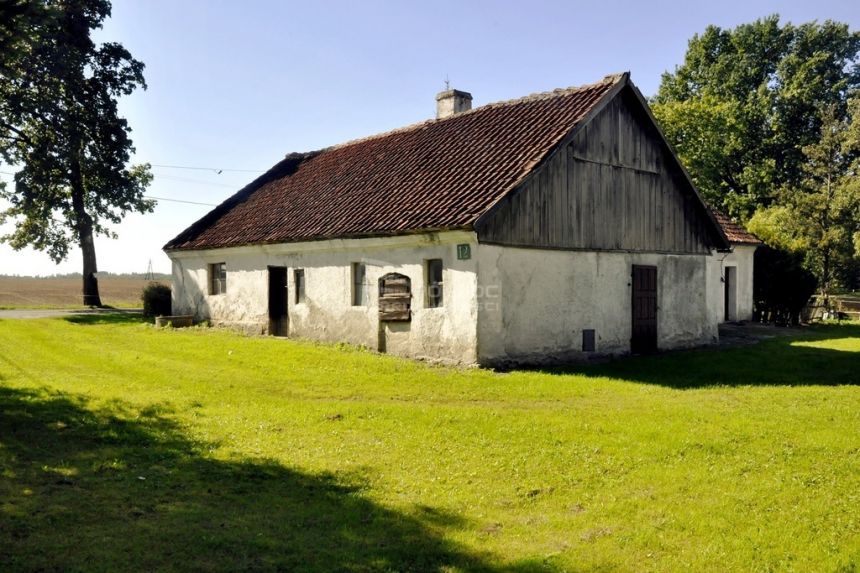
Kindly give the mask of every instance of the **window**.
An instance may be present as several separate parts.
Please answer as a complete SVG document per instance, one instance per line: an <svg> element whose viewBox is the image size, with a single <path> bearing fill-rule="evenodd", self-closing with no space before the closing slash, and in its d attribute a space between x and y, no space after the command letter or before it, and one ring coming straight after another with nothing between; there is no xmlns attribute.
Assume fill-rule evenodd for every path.
<svg viewBox="0 0 860 573"><path fill-rule="evenodd" d="M407 322L411 320L411 281L409 277L398 273L389 273L379 279L379 321L396 322Z"/></svg>
<svg viewBox="0 0 860 573"><path fill-rule="evenodd" d="M366 283L366 266L362 263L352 263L352 306L369 306L369 290Z"/></svg>
<svg viewBox="0 0 860 573"><path fill-rule="evenodd" d="M210 291L210 295L218 295L226 293L227 280L226 263L222 262L209 265Z"/></svg>
<svg viewBox="0 0 860 573"><path fill-rule="evenodd" d="M295 298L295 304L305 303L305 275L303 269L295 269L294 272Z"/></svg>
<svg viewBox="0 0 860 573"><path fill-rule="evenodd" d="M429 259L426 265L426 272L427 304L428 308L435 308L443 306L443 268L441 259Z"/></svg>

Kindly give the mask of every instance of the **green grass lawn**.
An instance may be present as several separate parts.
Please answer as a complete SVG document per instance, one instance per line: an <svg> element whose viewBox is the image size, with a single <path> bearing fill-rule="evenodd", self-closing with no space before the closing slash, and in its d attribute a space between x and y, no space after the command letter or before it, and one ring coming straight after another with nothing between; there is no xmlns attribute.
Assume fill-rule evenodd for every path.
<svg viewBox="0 0 860 573"><path fill-rule="evenodd" d="M565 370L497 372L438 368L350 348L236 335L208 329L159 330L128 317L0 321L0 571L243 570L349 571L860 571L860 326L828 326L809 331L803 340L780 338L732 350L683 352Z"/></svg>

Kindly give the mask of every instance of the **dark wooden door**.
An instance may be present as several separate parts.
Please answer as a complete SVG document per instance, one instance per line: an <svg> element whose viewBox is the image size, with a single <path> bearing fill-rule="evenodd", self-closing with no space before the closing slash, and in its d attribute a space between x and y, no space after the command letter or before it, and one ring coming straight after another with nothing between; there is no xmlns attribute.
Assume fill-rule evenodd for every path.
<svg viewBox="0 0 860 573"><path fill-rule="evenodd" d="M632 279L632 328L631 349L632 353L649 353L657 350L657 268L653 266L646 266L634 265Z"/></svg>
<svg viewBox="0 0 860 573"><path fill-rule="evenodd" d="M287 269L284 267L269 267L269 289L268 298L269 320L269 334L277 336L287 336L287 300L288 296L287 287Z"/></svg>

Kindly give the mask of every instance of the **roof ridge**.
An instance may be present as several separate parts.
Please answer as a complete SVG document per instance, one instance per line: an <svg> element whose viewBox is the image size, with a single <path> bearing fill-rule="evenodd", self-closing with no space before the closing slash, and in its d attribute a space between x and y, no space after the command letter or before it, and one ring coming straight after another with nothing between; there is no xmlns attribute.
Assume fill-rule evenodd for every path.
<svg viewBox="0 0 860 573"><path fill-rule="evenodd" d="M448 117L455 117L483 109L499 107L532 101L536 101L569 95L574 93L591 89L607 84L613 85L621 80L630 73L626 72L621 72L623 73L609 74L599 81L577 86L570 86L562 88L556 88L552 90L534 93L512 99L489 103L466 112L462 112ZM436 121L443 121L450 118L444 118Z"/></svg>
<svg viewBox="0 0 860 573"><path fill-rule="evenodd" d="M485 110L512 105L564 96L598 87L607 84L613 85L629 76L629 72L620 72L622 73L609 74L599 81L577 86L572 86L541 92L537 92L517 98L487 103L478 107L442 118L431 118L375 134L349 140L316 150L316 152L322 152L345 148L349 146L379 139L393 135L418 129L425 126L447 121L451 119L473 114ZM298 154L305 154L302 152L290 152L287 157Z"/></svg>

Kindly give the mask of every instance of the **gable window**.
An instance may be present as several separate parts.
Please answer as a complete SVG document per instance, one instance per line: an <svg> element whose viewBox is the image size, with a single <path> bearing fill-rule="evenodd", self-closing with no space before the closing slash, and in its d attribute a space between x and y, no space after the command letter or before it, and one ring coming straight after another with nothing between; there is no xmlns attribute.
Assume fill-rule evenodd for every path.
<svg viewBox="0 0 860 573"><path fill-rule="evenodd" d="M352 306L369 306L369 290L366 283L366 265L363 263L352 263Z"/></svg>
<svg viewBox="0 0 860 573"><path fill-rule="evenodd" d="M226 293L227 281L226 263L220 261L220 263L209 264L209 295L218 295Z"/></svg>
<svg viewBox="0 0 860 573"><path fill-rule="evenodd" d="M435 308L442 307L444 302L443 295L444 288L443 279L443 267L441 259L431 259L426 261L426 276L427 308Z"/></svg>
<svg viewBox="0 0 860 573"><path fill-rule="evenodd" d="M295 269L294 272L295 300L295 304L300 304L305 302L305 276L304 269Z"/></svg>

